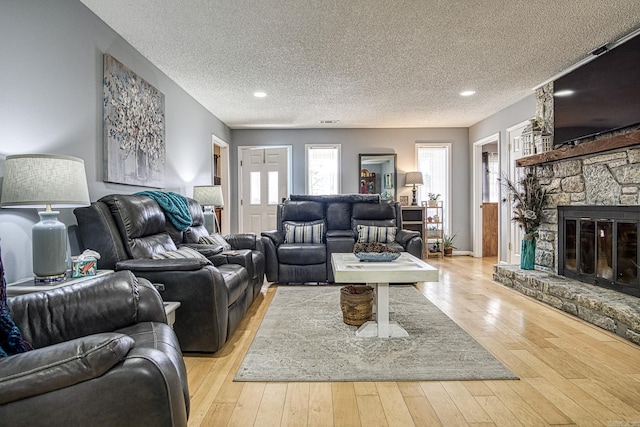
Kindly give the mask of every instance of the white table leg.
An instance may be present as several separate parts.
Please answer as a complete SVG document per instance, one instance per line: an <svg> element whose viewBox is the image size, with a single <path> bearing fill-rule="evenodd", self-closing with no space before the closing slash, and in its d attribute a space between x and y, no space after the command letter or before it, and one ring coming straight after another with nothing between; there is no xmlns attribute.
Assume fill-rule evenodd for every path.
<svg viewBox="0 0 640 427"><path fill-rule="evenodd" d="M376 321L370 321L363 324L356 332L356 337L377 337L381 338L398 337L407 337L408 333L396 322L389 322L389 283L369 284L374 287L376 294Z"/></svg>

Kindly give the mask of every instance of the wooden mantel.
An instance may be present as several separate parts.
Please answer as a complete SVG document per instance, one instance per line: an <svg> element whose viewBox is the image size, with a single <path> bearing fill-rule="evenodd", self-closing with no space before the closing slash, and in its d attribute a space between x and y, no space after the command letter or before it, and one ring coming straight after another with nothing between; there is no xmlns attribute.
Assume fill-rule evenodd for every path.
<svg viewBox="0 0 640 427"><path fill-rule="evenodd" d="M562 160L586 155L590 155L612 150L630 147L636 145L640 145L640 130L635 130L630 132L611 136L583 143L573 146L569 146L546 152L521 158L516 161L516 166L521 167L533 166L550 162Z"/></svg>

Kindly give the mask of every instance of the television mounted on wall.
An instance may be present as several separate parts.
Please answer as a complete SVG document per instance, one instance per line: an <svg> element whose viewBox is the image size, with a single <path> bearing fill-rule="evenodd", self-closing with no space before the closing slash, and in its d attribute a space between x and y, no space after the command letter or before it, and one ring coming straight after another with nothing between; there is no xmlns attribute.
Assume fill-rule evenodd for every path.
<svg viewBox="0 0 640 427"><path fill-rule="evenodd" d="M561 77L554 81L554 147L558 147L571 143L578 143L589 137L640 124L640 37L636 36L610 50L603 48L593 53L597 58Z"/></svg>

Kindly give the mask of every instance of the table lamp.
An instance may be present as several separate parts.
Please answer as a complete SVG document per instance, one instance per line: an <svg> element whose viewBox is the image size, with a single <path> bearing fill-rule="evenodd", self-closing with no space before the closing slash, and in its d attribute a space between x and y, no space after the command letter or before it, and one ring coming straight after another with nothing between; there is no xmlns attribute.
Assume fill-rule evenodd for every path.
<svg viewBox="0 0 640 427"><path fill-rule="evenodd" d="M201 205L205 208L204 215L205 227L208 231L215 232L221 232L220 225L218 222L217 217L213 211L213 207L223 207L224 205L221 186L214 186L210 185L208 186L194 186L193 198Z"/></svg>
<svg viewBox="0 0 640 427"><path fill-rule="evenodd" d="M416 207L417 203L416 193L417 191L416 186L423 185L423 177L422 172L416 171L412 172L406 172L405 186L412 186L412 194L413 196L411 205Z"/></svg>
<svg viewBox="0 0 640 427"><path fill-rule="evenodd" d="M23 208L37 208L44 207L45 211L39 211L40 221L32 227L33 267L36 282L55 282L65 280L68 263L68 237L65 224L57 220L59 212L51 208L70 208L90 205L87 182L83 159L63 155L31 154L6 156L5 170L0 203L0 207Z"/></svg>

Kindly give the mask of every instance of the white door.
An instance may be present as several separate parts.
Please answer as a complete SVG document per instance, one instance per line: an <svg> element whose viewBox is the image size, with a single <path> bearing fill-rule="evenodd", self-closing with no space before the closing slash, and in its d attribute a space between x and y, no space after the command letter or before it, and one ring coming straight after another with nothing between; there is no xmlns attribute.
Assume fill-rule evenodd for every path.
<svg viewBox="0 0 640 427"><path fill-rule="evenodd" d="M528 119L527 121L519 124L511 128L507 129L510 149L509 152L510 157L509 166L509 178L514 184L521 179L525 169L516 167L516 160L522 157L522 141L521 136L522 132L529 123ZM513 210L508 208L507 217L510 223L509 243L508 245L509 251L508 264L520 264L520 256L522 236L522 231L518 224L512 221Z"/></svg>
<svg viewBox="0 0 640 427"><path fill-rule="evenodd" d="M288 159L289 149L285 147L275 148L241 148L241 197L240 201L241 221L241 232L253 232L259 235L263 231L276 229L276 208L282 199L288 197L289 190L288 185L289 181L288 174Z"/></svg>

